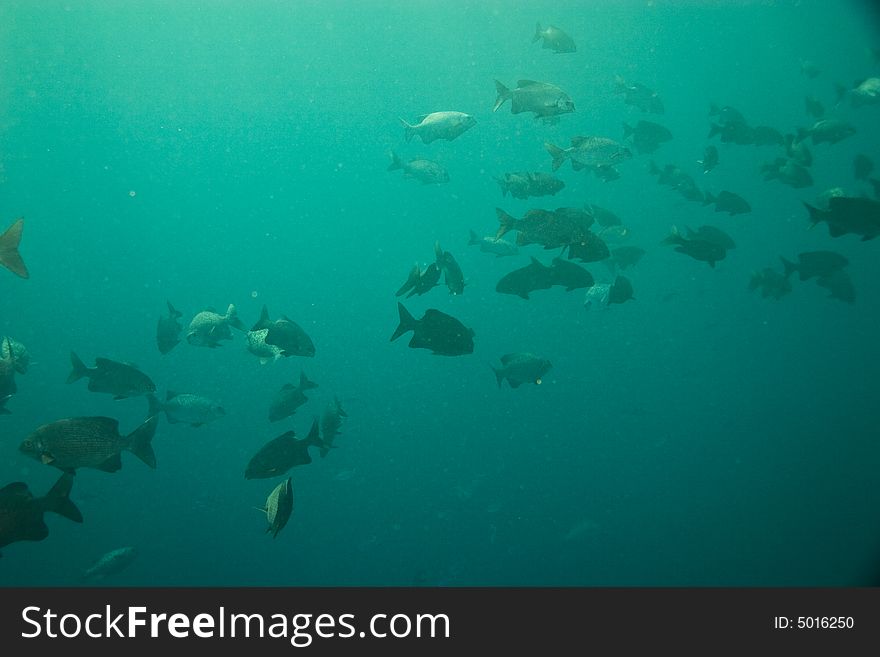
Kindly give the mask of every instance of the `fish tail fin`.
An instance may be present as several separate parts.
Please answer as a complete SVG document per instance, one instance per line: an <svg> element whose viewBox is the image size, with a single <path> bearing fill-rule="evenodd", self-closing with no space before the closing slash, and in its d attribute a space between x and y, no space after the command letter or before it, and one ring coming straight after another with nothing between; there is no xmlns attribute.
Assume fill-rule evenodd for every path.
<svg viewBox="0 0 880 657"><path fill-rule="evenodd" d="M182 315L182 313L174 308L170 301L166 300L167 308L168 306L169 315L171 318L176 319L180 318Z"/></svg>
<svg viewBox="0 0 880 657"><path fill-rule="evenodd" d="M229 304L226 315L228 323L235 328L242 331L247 331L247 328L239 318L237 312L236 308L234 304Z"/></svg>
<svg viewBox="0 0 880 657"><path fill-rule="evenodd" d="M475 231L469 229L469 237L468 246L479 244L481 240Z"/></svg>
<svg viewBox="0 0 880 657"><path fill-rule="evenodd" d="M403 163L395 152L391 150L390 154L392 161L387 168L387 171L391 171L401 169L403 168Z"/></svg>
<svg viewBox="0 0 880 657"><path fill-rule="evenodd" d="M715 196L710 192L706 191L702 203L703 206L709 205L713 203L717 200Z"/></svg>
<svg viewBox="0 0 880 657"><path fill-rule="evenodd" d="M301 370L299 388L303 390L313 389L318 387L318 384L308 379L305 373Z"/></svg>
<svg viewBox="0 0 880 657"><path fill-rule="evenodd" d="M500 239L504 235L515 227L516 219L512 216L500 208L496 208L496 214L499 221L500 225L495 237L496 240Z"/></svg>
<svg viewBox="0 0 880 657"><path fill-rule="evenodd" d="M159 414L162 409L162 405L158 398L152 393L147 394L148 406L148 417L153 417Z"/></svg>
<svg viewBox="0 0 880 657"><path fill-rule="evenodd" d="M45 510L54 512L74 522L83 523L83 518L80 511L70 499L69 496L73 483L74 475L69 473L63 473L47 494L43 501Z"/></svg>
<svg viewBox="0 0 880 657"><path fill-rule="evenodd" d="M70 384L78 380L83 377L88 375L88 369L81 359L72 351L70 355L72 366L72 370L67 379L66 383Z"/></svg>
<svg viewBox="0 0 880 657"><path fill-rule="evenodd" d="M320 437L318 417L313 419L313 423L305 440L306 444L310 446L324 447L324 443Z"/></svg>
<svg viewBox="0 0 880 657"><path fill-rule="evenodd" d="M541 35L542 30L540 22L536 22L536 29L533 38L532 42L534 43L538 41L542 38Z"/></svg>
<svg viewBox="0 0 880 657"><path fill-rule="evenodd" d="M416 133L415 127L403 119L399 118L400 123L402 124L405 130L404 134L405 140L408 144L412 139Z"/></svg>
<svg viewBox="0 0 880 657"><path fill-rule="evenodd" d="M438 240L436 240L434 244L435 261L438 267L443 268L444 256L444 252Z"/></svg>
<svg viewBox="0 0 880 657"><path fill-rule="evenodd" d="M821 210L805 202L802 202L808 211L809 215L809 219L813 227L814 226L824 220L823 214Z"/></svg>
<svg viewBox="0 0 880 657"><path fill-rule="evenodd" d="M29 273L18 251L23 229L23 219L19 217L0 237L0 265L4 266L12 272L22 278L29 279Z"/></svg>
<svg viewBox="0 0 880 657"><path fill-rule="evenodd" d="M502 370L496 368L490 364L490 367L494 373L496 378L497 383L499 390L502 386L502 382L504 377Z"/></svg>
<svg viewBox="0 0 880 657"><path fill-rule="evenodd" d="M799 269L798 265L790 261L784 257L780 255L780 259L782 262L784 270L784 275L786 279L790 277L791 274Z"/></svg>
<svg viewBox="0 0 880 657"><path fill-rule="evenodd" d="M677 227L678 226L673 225L670 230L670 234L662 241L662 244L669 245L673 245L682 244L684 240L683 239Z"/></svg>
<svg viewBox="0 0 880 657"><path fill-rule="evenodd" d="M511 98L511 91L506 86L496 79L495 82L497 96L493 108L493 112L497 111L503 104L507 100Z"/></svg>
<svg viewBox="0 0 880 657"><path fill-rule="evenodd" d="M711 138L717 134L722 133L722 127L715 123L710 124L710 129L707 138Z"/></svg>
<svg viewBox="0 0 880 657"><path fill-rule="evenodd" d="M156 469L156 458L151 443L158 424L158 417L154 415L149 418L131 433L127 436L128 444L128 449L147 465L152 468Z"/></svg>
<svg viewBox="0 0 880 657"><path fill-rule="evenodd" d="M555 171L562 165L566 157L564 149L547 142L544 143L545 148L552 158L552 170Z"/></svg>
<svg viewBox="0 0 880 657"><path fill-rule="evenodd" d="M624 135L624 139L626 139L631 136L634 132L634 128L630 126L629 127L629 123L623 122Z"/></svg>
<svg viewBox="0 0 880 657"><path fill-rule="evenodd" d="M407 311L407 309L398 301L399 320L399 324L390 339L390 341L394 341L407 332L416 329L418 321Z"/></svg>

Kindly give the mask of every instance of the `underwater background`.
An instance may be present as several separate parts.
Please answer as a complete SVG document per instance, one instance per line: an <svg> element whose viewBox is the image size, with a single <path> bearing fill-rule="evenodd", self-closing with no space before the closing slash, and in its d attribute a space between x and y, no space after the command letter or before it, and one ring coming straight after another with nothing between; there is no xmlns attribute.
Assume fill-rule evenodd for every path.
<svg viewBox="0 0 880 657"><path fill-rule="evenodd" d="M153 443L159 466L152 471L127 451L118 473L78 470L71 496L85 518L81 526L47 513L48 539L3 547L0 584L11 586L75 585L102 553L135 545L139 557L102 585L491 585L849 586L880 582L880 433L880 243L811 227L805 206L831 186L871 197L871 186L853 177L853 157L861 152L880 163L880 106L835 105L835 85L879 75L877 16L866 2L268 2L7 2L0 3L0 228L25 217L21 253L32 275L27 281L0 269L0 332L26 344L33 362L0 420L0 484L23 480L37 497L47 492L60 473L19 453L18 444L39 425L72 416L110 415L127 434L146 417L144 398L118 400L66 383L72 350L90 365L97 356L136 363L159 387L218 399L228 415L199 428L161 421ZM584 290L543 289L526 300L494 291L500 277L536 257L546 264L558 252L523 246L516 257L496 258L468 244L469 230L492 236L498 227L496 206L519 218L530 208L582 207L587 202L614 210L647 254L627 272L636 298L624 304L584 309ZM265 306L298 322L315 341L315 358L290 357L264 365L247 351L244 332L215 350L182 343L163 356L156 347L156 323L169 301L183 313L183 326L197 311L234 305L249 328ZM779 147L729 144L707 139L710 104L734 106L750 120L790 133L815 121L803 111L807 94L858 130L840 143L812 145L814 186L798 189L762 179L761 165L776 158ZM555 197L504 198L494 179L509 171L551 171L544 142L566 145L575 134L623 138L622 122L659 121L675 136L651 155L635 154L609 183L566 163L557 173L566 185ZM474 354L447 358L388 339L399 322L395 294L414 262L430 263L435 240L456 257L467 280L462 296L439 288L402 302L417 317L434 307L474 329ZM289 525L273 540L258 509L282 478L244 480L244 467L260 445L291 428L301 437L335 395L348 413L330 454L291 471L296 504ZM791 293L778 301L747 289L752 272L821 248L844 254L858 297L847 304L814 283L793 280ZM493 114L495 78L512 87L518 79L551 81L570 93L577 109L551 125L503 107ZM753 212L730 217L677 196L648 173L650 159L689 170L702 190L733 190L749 200ZM718 225L738 246L713 268L660 244L670 226ZM400 121L439 110L467 111L477 124L454 141L406 142ZM490 365L510 351L540 354L554 364L539 386L497 387ZM293 418L270 424L265 413L280 385L298 381L301 369L319 385ZM387 168L392 149L403 158L429 157L450 171L447 184L423 185ZM616 74L656 89L666 106L663 116L645 114L613 92ZM577 43L576 53L556 54L531 41L538 21L562 27ZM697 162L710 142L719 147L719 166L704 175ZM613 278L604 262L585 265L599 282ZM801 73L804 60L820 67L815 79Z"/></svg>

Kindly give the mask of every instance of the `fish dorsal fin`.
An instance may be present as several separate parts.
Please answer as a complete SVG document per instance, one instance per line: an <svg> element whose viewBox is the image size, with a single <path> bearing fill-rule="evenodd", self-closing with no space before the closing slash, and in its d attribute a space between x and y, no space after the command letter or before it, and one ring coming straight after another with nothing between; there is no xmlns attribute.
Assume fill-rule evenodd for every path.
<svg viewBox="0 0 880 657"><path fill-rule="evenodd" d="M170 400L177 396L180 394L176 392L169 389L166 393L166 401Z"/></svg>
<svg viewBox="0 0 880 657"><path fill-rule="evenodd" d="M101 463L97 467L99 470L112 473L120 470L122 466L120 454L117 452Z"/></svg>
<svg viewBox="0 0 880 657"><path fill-rule="evenodd" d="M586 142L591 139L591 137L585 136L576 136L571 138L571 147L578 147Z"/></svg>
<svg viewBox="0 0 880 657"><path fill-rule="evenodd" d="M543 269L547 267L533 256L530 256L531 264L531 266L533 266Z"/></svg>
<svg viewBox="0 0 880 657"><path fill-rule="evenodd" d="M503 365L506 366L518 355L514 353L513 353L502 355L500 359Z"/></svg>
<svg viewBox="0 0 880 657"><path fill-rule="evenodd" d="M532 80L526 79L522 79L517 81L517 87L520 88L530 86L538 85L542 85L546 83L544 83Z"/></svg>

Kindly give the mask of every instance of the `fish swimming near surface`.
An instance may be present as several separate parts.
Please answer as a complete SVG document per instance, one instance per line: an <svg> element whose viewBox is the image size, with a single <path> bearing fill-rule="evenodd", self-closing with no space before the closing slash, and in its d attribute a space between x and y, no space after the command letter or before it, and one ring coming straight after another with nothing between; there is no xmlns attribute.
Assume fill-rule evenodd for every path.
<svg viewBox="0 0 880 657"><path fill-rule="evenodd" d="M166 399L163 403L153 395L148 396L150 407L150 416L164 411L169 424L186 423L193 427L199 427L226 415L224 408L217 402L208 398L193 394L176 392L168 390L166 394Z"/></svg>
<svg viewBox="0 0 880 657"><path fill-rule="evenodd" d="M272 533L273 538L277 537L278 533L286 526L292 513L294 506L294 496L292 486L292 481L289 476L287 480L277 485L268 496L265 506L262 510L266 513L268 525L266 529L266 533Z"/></svg>
<svg viewBox="0 0 880 657"><path fill-rule="evenodd" d="M506 198L508 193L515 198L524 200L530 197L537 197L549 195L554 195L565 187L565 183L551 174L540 172L514 172L503 174L502 178L495 178Z"/></svg>
<svg viewBox="0 0 880 657"><path fill-rule="evenodd" d="M284 384L276 394L270 405L268 417L270 422L276 422L281 420L294 414L299 407L305 404L308 400L304 393L308 390L317 388L318 384L313 382L308 379L305 373L301 371L298 385L290 383Z"/></svg>
<svg viewBox="0 0 880 657"><path fill-rule="evenodd" d="M410 314L402 304L398 302L399 324L389 340L394 341L411 330L413 334L408 346L412 348L428 349L436 355L456 356L469 354L473 352L474 346L474 331L462 324L459 320L436 309L428 309L421 319L417 320Z"/></svg>
<svg viewBox="0 0 880 657"><path fill-rule="evenodd" d="M399 158L396 153L391 152L392 162L387 169L388 171L403 170L404 176L412 179L417 180L423 184L440 184L449 182L450 178L448 171L438 163L427 159L420 158L404 161Z"/></svg>
<svg viewBox="0 0 880 657"><path fill-rule="evenodd" d="M25 279L29 278L29 273L22 258L18 250L22 235L23 227L23 219L19 218L12 223L4 233L0 234L0 264L16 275Z"/></svg>
<svg viewBox="0 0 880 657"><path fill-rule="evenodd" d="M403 119L399 119L405 130L405 141L410 142L414 136L419 136L424 143L428 144L438 139L453 140L465 132L476 124L476 120L468 114L456 111L440 111L418 117L417 125L412 125Z"/></svg>
<svg viewBox="0 0 880 657"><path fill-rule="evenodd" d="M138 551L135 547L128 546L115 549L101 556L96 563L86 570L82 576L82 580L89 580L100 581L117 574L128 568L138 555Z"/></svg>
<svg viewBox="0 0 880 657"><path fill-rule="evenodd" d="M186 337L189 344L196 346L202 346L213 348L221 346L221 340L232 340L231 327L244 332L246 328L238 317L236 307L230 303L224 316L210 309L197 313L190 322Z"/></svg>
<svg viewBox="0 0 880 657"><path fill-rule="evenodd" d="M502 368L492 367L499 388L503 387L501 382L506 379L511 388L515 389L524 383L532 383L538 385L542 383L543 376L552 368L552 364L548 359L524 352L506 354L501 357Z"/></svg>
<svg viewBox="0 0 880 657"><path fill-rule="evenodd" d="M245 471L245 479L268 478L282 475L293 467L312 463L312 459L309 453L309 447L320 447L322 443L319 434L319 428L317 419L315 419L307 437L301 440L297 439L294 431L288 431L265 444L250 460Z"/></svg>
<svg viewBox="0 0 880 657"><path fill-rule="evenodd" d="M145 395L155 392L156 386L150 378L133 365L99 357L95 359L96 366L92 368L86 366L83 362L75 353L71 352L72 371L65 382L70 384L86 376L89 380L88 389L93 392L107 393L113 395L114 399L121 399L129 397Z"/></svg>
<svg viewBox="0 0 880 657"><path fill-rule="evenodd" d="M542 49L552 49L556 53L571 53L576 52L576 45L572 38L560 28L550 25L543 29L540 23L536 23L535 33L532 39L533 43L543 40Z"/></svg>
<svg viewBox="0 0 880 657"><path fill-rule="evenodd" d="M499 81L495 80L497 96L493 109L495 113L506 101L511 100L511 113L516 114L524 112L533 112L536 118L544 118L557 116L575 111L575 106L570 96L555 84L530 80L518 80L516 88L511 90Z"/></svg>
<svg viewBox="0 0 880 657"><path fill-rule="evenodd" d="M269 319L269 314L265 304L262 309L260 318L251 330L255 331L268 329L264 339L265 344L278 347L281 355L286 357L295 356L313 357L315 353L315 346L308 334L294 321L285 316L273 321Z"/></svg>
<svg viewBox="0 0 880 657"><path fill-rule="evenodd" d="M626 81L619 75L615 77L615 93L623 95L625 104L634 106L644 112L659 114L664 114L665 109L662 101L657 93L644 85L639 83L630 83Z"/></svg>
<svg viewBox="0 0 880 657"><path fill-rule="evenodd" d="M325 457L334 446L335 437L340 434L340 430L342 423L342 418L348 417L338 398L334 397L333 401L326 406L321 417L321 423L322 443L319 450L321 458Z"/></svg>
<svg viewBox="0 0 880 657"><path fill-rule="evenodd" d="M742 214L751 212L751 205L743 198L735 193L723 190L716 196L709 192L705 193L703 205L715 204L715 212L726 212L730 215Z"/></svg>
<svg viewBox="0 0 880 657"><path fill-rule="evenodd" d="M127 436L119 435L118 420L107 417L78 417L63 419L40 426L22 442L19 449L26 456L64 471L73 473L76 469L87 467L109 472L116 472L122 467L120 453L127 449L151 468L156 468L156 459L151 444L158 422L158 417L153 415Z"/></svg>
<svg viewBox="0 0 880 657"><path fill-rule="evenodd" d="M825 250L821 251L803 252L798 254L796 263L780 256L783 265L785 279L789 278L796 271L800 280L804 281L814 278L826 278L831 276L836 272L848 266L849 260L842 255L831 251Z"/></svg>
<svg viewBox="0 0 880 657"><path fill-rule="evenodd" d="M180 334L182 330L182 326L178 320L183 314L175 309L170 302L166 300L168 311L168 316L159 318L157 325L156 339L158 348L161 354L168 354L180 341Z"/></svg>
<svg viewBox="0 0 880 657"><path fill-rule="evenodd" d="M573 169L578 170L616 165L630 159L633 155L628 148L609 138L594 136L576 136L571 138L571 147L564 149L549 143L544 143L545 148L552 158L551 166L554 172L563 164L566 159L570 160Z"/></svg>
<svg viewBox="0 0 880 657"><path fill-rule="evenodd" d="M517 255L519 251L516 245L494 236L489 236L481 237L471 229L468 245L479 245L481 252L490 253L496 255L496 257L501 257Z"/></svg>
<svg viewBox="0 0 880 657"><path fill-rule="evenodd" d="M436 263L444 275L444 281L451 295L461 295L465 286L465 282L462 270L451 253L442 249L438 241L436 241L434 247Z"/></svg>
<svg viewBox="0 0 880 657"><path fill-rule="evenodd" d="M38 498L34 497L25 482L14 482L0 488L0 548L19 541L41 541L48 537L49 531L44 519L45 512L52 512L78 523L83 523L83 518L79 510L69 497L74 479L70 473L63 473L45 496Z"/></svg>
<svg viewBox="0 0 880 657"><path fill-rule="evenodd" d="M836 196L828 199L828 210L822 210L805 203L812 226L825 221L828 225L830 236L835 238L848 234L860 235L863 241L870 240L880 235L880 202L866 198L858 197Z"/></svg>
<svg viewBox="0 0 880 657"><path fill-rule="evenodd" d="M748 286L749 291L761 290L762 299L771 297L778 300L790 293L792 289L791 284L786 276L770 267L766 267L761 270L752 274Z"/></svg>
<svg viewBox="0 0 880 657"><path fill-rule="evenodd" d="M532 256L529 265L513 271L503 276L496 285L496 291L503 294L512 294L528 300L531 293L538 290L549 289L554 285L556 278L553 268L545 265Z"/></svg>

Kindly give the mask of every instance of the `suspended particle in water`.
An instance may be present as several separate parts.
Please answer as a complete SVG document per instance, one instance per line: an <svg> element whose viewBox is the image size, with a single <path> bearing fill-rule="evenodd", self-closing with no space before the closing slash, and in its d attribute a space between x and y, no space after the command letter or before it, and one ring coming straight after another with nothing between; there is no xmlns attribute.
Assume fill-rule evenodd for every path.
<svg viewBox="0 0 880 657"><path fill-rule="evenodd" d="M255 290L254 289L251 293L251 297L255 299L258 297L258 292Z"/></svg>
<svg viewBox="0 0 880 657"><path fill-rule="evenodd" d="M135 197L136 195L136 191L132 190L131 189L128 193L129 196L131 197Z"/></svg>

